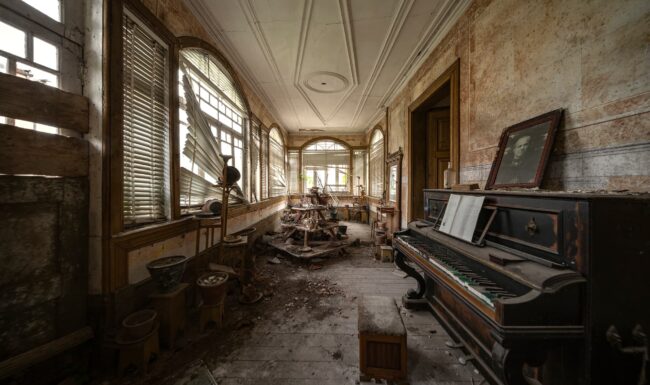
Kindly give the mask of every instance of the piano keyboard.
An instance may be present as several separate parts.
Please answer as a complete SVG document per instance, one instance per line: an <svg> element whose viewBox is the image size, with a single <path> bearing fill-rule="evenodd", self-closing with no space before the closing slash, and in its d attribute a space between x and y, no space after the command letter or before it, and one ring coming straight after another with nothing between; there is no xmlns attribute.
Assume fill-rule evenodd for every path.
<svg viewBox="0 0 650 385"><path fill-rule="evenodd" d="M494 309L494 300L501 298L511 298L519 296L509 291L483 275L476 268L472 267L456 258L444 255L439 255L431 244L419 240L415 237L405 235L401 235L397 237L399 243L425 258L433 265L463 287L472 294Z"/></svg>

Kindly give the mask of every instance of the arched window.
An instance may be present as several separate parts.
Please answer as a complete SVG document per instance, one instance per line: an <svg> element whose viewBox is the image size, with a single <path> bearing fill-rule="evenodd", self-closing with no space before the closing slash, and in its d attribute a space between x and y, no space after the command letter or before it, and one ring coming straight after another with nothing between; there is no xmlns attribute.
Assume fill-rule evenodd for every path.
<svg viewBox="0 0 650 385"><path fill-rule="evenodd" d="M269 134L269 181L270 195L271 197L278 196L285 194L287 190L287 183L285 175L285 155L283 138L281 132L276 128L272 128Z"/></svg>
<svg viewBox="0 0 650 385"><path fill-rule="evenodd" d="M369 160L368 164L369 186L368 195L375 197L381 197L384 190L384 172L385 168L384 155L384 136L382 132L379 128L376 128L371 137L369 148Z"/></svg>
<svg viewBox="0 0 650 385"><path fill-rule="evenodd" d="M334 140L322 139L309 144L302 149L302 163L303 191L308 191L311 187L315 186L323 188L323 191L331 193L349 193L350 149Z"/></svg>
<svg viewBox="0 0 650 385"><path fill-rule="evenodd" d="M209 198L221 199L221 192L214 185L220 175L216 154L231 155L232 159L228 164L236 167L242 175L238 185L245 189L244 183L247 179L247 166L245 150L246 126L248 114L244 98L240 93L232 76L221 62L210 52L201 48L185 48L180 50L179 89L179 139L180 161L180 207L184 212L200 206ZM190 82L194 97L207 124L202 130L200 124L191 124L187 111L188 94L183 84L184 76Z"/></svg>

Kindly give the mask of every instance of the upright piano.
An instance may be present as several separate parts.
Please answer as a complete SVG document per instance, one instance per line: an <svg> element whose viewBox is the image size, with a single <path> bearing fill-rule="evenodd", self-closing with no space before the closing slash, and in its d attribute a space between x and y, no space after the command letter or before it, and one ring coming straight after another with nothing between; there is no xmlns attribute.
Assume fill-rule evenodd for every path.
<svg viewBox="0 0 650 385"><path fill-rule="evenodd" d="M394 234L395 263L418 282L417 290L410 290L402 300L407 307L423 306L429 308L487 379L491 384L636 384L649 379L647 341L644 332L650 329L650 197L646 194L585 194L530 192L424 190L423 218L409 223L406 230ZM484 204L478 222L475 242L468 242L438 231L447 201L452 193L484 196Z"/></svg>

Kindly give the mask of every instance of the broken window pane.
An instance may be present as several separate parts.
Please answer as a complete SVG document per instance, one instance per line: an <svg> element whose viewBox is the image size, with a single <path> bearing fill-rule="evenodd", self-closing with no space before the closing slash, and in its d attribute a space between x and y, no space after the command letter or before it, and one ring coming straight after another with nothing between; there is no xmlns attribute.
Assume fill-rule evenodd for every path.
<svg viewBox="0 0 650 385"><path fill-rule="evenodd" d="M59 65L58 64L58 48L54 45L47 42L36 37L34 37L33 42L33 58L34 62L45 66L54 70L58 70Z"/></svg>
<svg viewBox="0 0 650 385"><path fill-rule="evenodd" d="M24 58L26 57L26 33L10 25L0 21L0 37L0 49L11 54Z"/></svg>
<svg viewBox="0 0 650 385"><path fill-rule="evenodd" d="M16 62L16 75L33 81L37 81L52 87L58 87L58 76L54 74L44 71L20 62Z"/></svg>
<svg viewBox="0 0 650 385"><path fill-rule="evenodd" d="M44 14L49 17L59 22L61 21L61 5L60 0L22 0L26 3Z"/></svg>

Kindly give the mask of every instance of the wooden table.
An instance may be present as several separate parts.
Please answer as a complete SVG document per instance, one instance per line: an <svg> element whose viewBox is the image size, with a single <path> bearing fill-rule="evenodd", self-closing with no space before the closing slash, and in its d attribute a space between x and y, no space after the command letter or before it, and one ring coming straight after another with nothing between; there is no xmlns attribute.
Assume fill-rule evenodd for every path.
<svg viewBox="0 0 650 385"><path fill-rule="evenodd" d="M329 231L332 235L332 239L336 238L333 228L338 227L338 223L336 224L331 224L324 226L319 226L312 229L305 226L299 225L295 225L295 230L300 231L304 231L304 241L303 248L300 250L304 252L312 251L308 244L308 239L310 233Z"/></svg>
<svg viewBox="0 0 650 385"><path fill-rule="evenodd" d="M393 220L395 215L396 209L392 206L377 206L377 217L375 222L372 227L372 237L374 238L375 229L376 227L376 223L382 221L384 213L387 217L387 230L386 232L387 238L392 238L392 232L394 231Z"/></svg>

